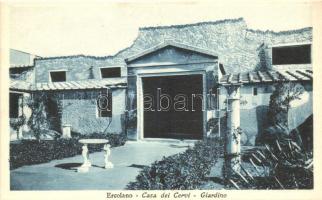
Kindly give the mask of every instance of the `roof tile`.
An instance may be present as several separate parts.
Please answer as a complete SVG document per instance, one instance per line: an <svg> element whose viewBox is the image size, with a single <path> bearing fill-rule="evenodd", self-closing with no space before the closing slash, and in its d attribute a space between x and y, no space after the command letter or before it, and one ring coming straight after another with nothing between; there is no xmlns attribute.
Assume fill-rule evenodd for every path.
<svg viewBox="0 0 322 200"><path fill-rule="evenodd" d="M312 75L310 74L314 73L310 70L299 70L295 69L293 70L275 71L275 70L256 72L255 71L246 73L241 73L235 74L225 75L221 78L219 83L222 84L226 84L238 82L247 84L250 83L268 82L287 81L309 81L313 79Z"/></svg>
<svg viewBox="0 0 322 200"><path fill-rule="evenodd" d="M11 81L10 86L10 90L31 91L38 91L49 90L58 91L65 90L88 89L92 89L107 88L111 86L116 86L120 85L125 86L127 82L126 83L126 78L116 78L114 79L90 80L78 81L60 82L44 83L40 83L32 84L28 82L24 81Z"/></svg>

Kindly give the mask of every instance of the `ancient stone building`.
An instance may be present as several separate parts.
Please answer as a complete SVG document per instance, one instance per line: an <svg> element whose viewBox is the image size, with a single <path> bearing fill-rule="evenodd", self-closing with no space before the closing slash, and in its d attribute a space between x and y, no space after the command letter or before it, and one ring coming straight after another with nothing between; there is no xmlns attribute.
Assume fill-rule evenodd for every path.
<svg viewBox="0 0 322 200"><path fill-rule="evenodd" d="M232 84L240 85L240 125L246 134L241 138L244 145L253 145L265 126L267 108L274 84L279 81L289 81L303 85L306 91L301 102L291 110L290 123L293 128L302 123L312 112L312 67L311 54L312 28L306 28L280 32L253 30L248 28L243 18L210 22L203 22L194 24L139 28L138 36L130 47L122 50L113 56L100 57L80 55L57 57L38 57L34 59L33 65L29 67L32 72L32 78L17 81L14 77L9 90L28 93L36 95L42 92L50 94L54 102L58 102L49 114L53 118L59 118L59 124L53 124L52 128L58 131L65 125L69 126L71 131L83 134L99 133L101 132L126 133L129 139L140 140L152 138L201 139L211 134L219 134L220 128L214 133L210 130L209 123L212 119L224 119L227 109L227 91L225 87ZM108 107L102 110L100 106L100 101L98 96L107 96Z"/></svg>

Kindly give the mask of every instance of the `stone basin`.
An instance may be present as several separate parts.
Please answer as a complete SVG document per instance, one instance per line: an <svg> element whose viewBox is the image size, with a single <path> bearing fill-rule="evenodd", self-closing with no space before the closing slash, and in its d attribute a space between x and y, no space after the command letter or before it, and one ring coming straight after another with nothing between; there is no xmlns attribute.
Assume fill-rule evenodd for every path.
<svg viewBox="0 0 322 200"><path fill-rule="evenodd" d="M78 141L80 142L78 143L87 144L105 144L109 142L107 139L82 139Z"/></svg>

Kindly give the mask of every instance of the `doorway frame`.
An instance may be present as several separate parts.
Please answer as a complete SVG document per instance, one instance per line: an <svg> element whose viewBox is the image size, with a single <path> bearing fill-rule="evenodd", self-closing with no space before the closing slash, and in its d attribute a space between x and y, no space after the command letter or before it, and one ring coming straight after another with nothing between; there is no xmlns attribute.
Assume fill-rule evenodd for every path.
<svg viewBox="0 0 322 200"><path fill-rule="evenodd" d="M145 138L144 135L144 112L143 85L143 81L142 79L146 77L155 77L170 76L191 75L202 75L202 91L203 95L202 108L206 108L203 111L202 119L203 125L203 132L202 134L204 139L206 136L207 114L207 93L206 95L207 88L206 71L204 70L200 70L198 71L188 71L172 72L150 73L143 73L137 74L137 87L136 85L137 93L137 140L146 140L144 139L153 140L158 140L162 139L167 140L167 139L172 140L174 139L169 138Z"/></svg>

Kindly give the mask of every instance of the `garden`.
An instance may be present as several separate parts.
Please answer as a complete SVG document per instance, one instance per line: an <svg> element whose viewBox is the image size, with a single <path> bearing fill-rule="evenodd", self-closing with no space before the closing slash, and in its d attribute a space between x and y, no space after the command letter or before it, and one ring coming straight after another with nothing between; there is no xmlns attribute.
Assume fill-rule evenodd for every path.
<svg viewBox="0 0 322 200"><path fill-rule="evenodd" d="M242 161L238 170L234 171L231 177L227 178L220 176L215 179L217 183L223 184L225 188L236 189L313 189L313 144L312 140L313 128L313 116L311 116L301 125L297 128L293 130L288 130L288 114L291 102L299 97L303 91L303 87L290 83L276 83L275 90L271 95L268 114L269 124L261 141L261 146L255 147L241 153ZM211 169L219 159L223 159L225 156L223 149L225 142L222 138L209 138L195 144L194 148L190 148L183 153L164 158L160 161L156 161L150 166L143 169L134 182L128 184L127 189L143 190L195 189L202 189L202 185L206 182Z"/></svg>
<svg viewBox="0 0 322 200"><path fill-rule="evenodd" d="M59 138L52 140L20 140L19 142L11 143L10 146L10 170L26 165L30 165L44 163L54 160L59 159L71 157L78 155L81 155L82 149L82 144L78 143L79 139L91 138L108 139L112 148L124 145L126 141L126 136L123 134L119 134L113 133L109 134L99 133L94 133L87 136L78 135L68 139ZM96 144L98 145L89 145L89 151L90 153L102 151L103 145Z"/></svg>
<svg viewBox="0 0 322 200"><path fill-rule="evenodd" d="M209 137L188 147L185 151L168 156L142 167L135 179L126 185L127 190L169 190L176 189L181 190L202 189L205 184L212 182L222 185L227 189L313 189L313 116L309 117L302 125L295 129L289 131L287 118L291 101L298 98L302 91L301 87L280 83L275 86L275 90L271 95L268 113L269 126L265 129L265 133L261 139L261 145L242 151L239 169L228 178L223 176L209 178L212 168L226 159L224 149L226 139L219 137ZM36 139L32 140L21 140L10 144L10 170L16 169L22 166L38 164L69 157L80 155L82 148L78 140L85 138L93 138L108 139L112 147L120 147L126 143L126 135L113 133L93 133L88 135L72 134L72 138L67 139L56 137L52 140L41 140L41 135L46 126L46 112L40 109L42 105L42 99L31 104L34 108L31 119L27 122L23 117L19 123L12 123L16 131L21 124L28 123L32 129ZM102 146L89 146L89 153L102 151ZM223 167L215 169L222 171ZM239 134L243 134L242 129Z"/></svg>

